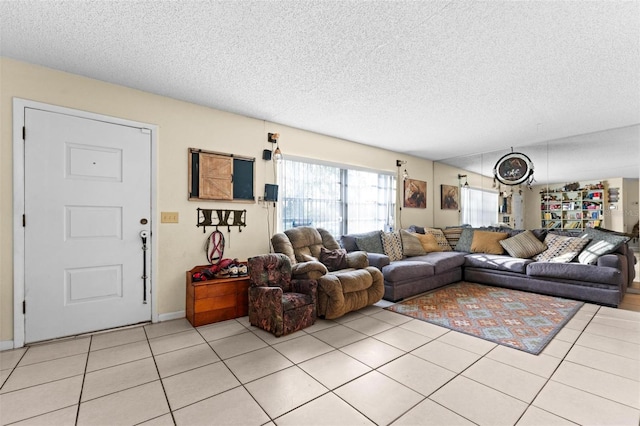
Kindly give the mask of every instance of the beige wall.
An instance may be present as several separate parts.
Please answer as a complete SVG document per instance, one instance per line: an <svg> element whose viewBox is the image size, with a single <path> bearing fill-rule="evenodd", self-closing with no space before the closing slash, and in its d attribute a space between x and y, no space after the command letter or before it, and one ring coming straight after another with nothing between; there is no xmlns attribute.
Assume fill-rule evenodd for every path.
<svg viewBox="0 0 640 426"><path fill-rule="evenodd" d="M403 225L417 224L432 225L434 199L433 162L264 121L249 118L132 89L20 62L0 57L0 167L0 342L13 340L13 302L12 189L12 101L15 97L158 125L158 150L157 212L158 233L155 237L159 266L154 282L159 315L183 311L185 298L185 270L207 262L202 248L206 235L196 225L196 207L247 209L246 226L241 233L234 228L227 237L225 257L245 259L252 255L269 252L266 210L259 204L239 204L216 202L191 202L187 200L187 147L194 147L256 158L255 192L258 196L265 184L274 182L273 163L261 160L262 150L274 148L267 140L267 132L280 132L280 146L284 154L313 158L382 170L396 172L396 159L404 160L412 178L427 181L427 209L402 209ZM179 211L179 224L159 224L160 211Z"/></svg>

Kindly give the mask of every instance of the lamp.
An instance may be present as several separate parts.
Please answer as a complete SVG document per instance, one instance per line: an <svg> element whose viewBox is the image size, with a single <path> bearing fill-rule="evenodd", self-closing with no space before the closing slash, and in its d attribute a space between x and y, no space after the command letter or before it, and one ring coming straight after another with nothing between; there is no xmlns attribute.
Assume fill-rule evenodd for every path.
<svg viewBox="0 0 640 426"><path fill-rule="evenodd" d="M268 133L268 142L276 144L276 148L273 152L273 159L278 162L282 161L283 156L281 151L279 147L278 141L279 137L279 133Z"/></svg>
<svg viewBox="0 0 640 426"><path fill-rule="evenodd" d="M398 168L398 173L399 175L400 167L403 165L407 164L407 161L400 160L396 160L396 165ZM407 168L405 168L402 174L403 181L409 178L409 175L406 169Z"/></svg>
<svg viewBox="0 0 640 426"><path fill-rule="evenodd" d="M462 186L466 188L470 187L469 186L467 178L467 175L458 174L458 178L460 182L462 178L465 178L465 182Z"/></svg>

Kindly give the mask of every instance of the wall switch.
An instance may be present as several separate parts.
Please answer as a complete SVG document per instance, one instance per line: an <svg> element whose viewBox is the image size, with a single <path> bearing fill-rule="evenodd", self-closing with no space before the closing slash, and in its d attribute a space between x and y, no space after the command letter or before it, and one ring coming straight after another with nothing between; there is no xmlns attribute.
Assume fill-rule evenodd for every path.
<svg viewBox="0 0 640 426"><path fill-rule="evenodd" d="M179 212L161 212L161 223L178 223L179 221Z"/></svg>

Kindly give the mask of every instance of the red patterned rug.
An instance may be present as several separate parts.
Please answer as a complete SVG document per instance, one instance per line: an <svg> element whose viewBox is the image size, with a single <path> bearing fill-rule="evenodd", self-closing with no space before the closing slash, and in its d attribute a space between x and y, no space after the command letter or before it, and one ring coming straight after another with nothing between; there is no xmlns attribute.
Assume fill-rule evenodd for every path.
<svg viewBox="0 0 640 426"><path fill-rule="evenodd" d="M386 309L421 320L533 354L539 354L551 340L585 303L577 301L532 293L465 282L459 282L390 306Z"/></svg>

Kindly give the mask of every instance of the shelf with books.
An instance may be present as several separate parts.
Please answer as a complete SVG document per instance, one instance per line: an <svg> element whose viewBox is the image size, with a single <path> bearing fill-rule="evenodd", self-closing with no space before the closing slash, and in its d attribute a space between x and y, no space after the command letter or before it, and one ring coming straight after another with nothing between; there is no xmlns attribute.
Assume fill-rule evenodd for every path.
<svg viewBox="0 0 640 426"><path fill-rule="evenodd" d="M595 185L587 185L583 188L574 186L569 190L563 190L567 188L556 190L541 191L541 223L542 227L550 229L583 229L588 227L601 226L604 218L603 214L605 206L605 187L601 182Z"/></svg>

